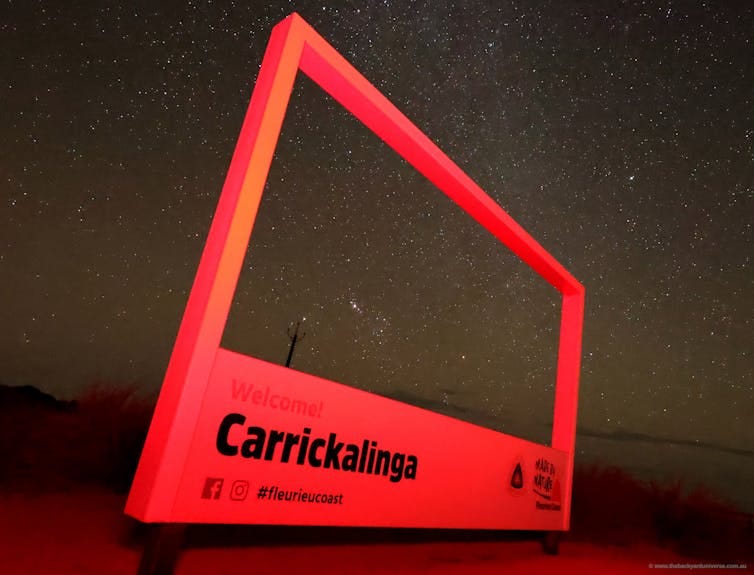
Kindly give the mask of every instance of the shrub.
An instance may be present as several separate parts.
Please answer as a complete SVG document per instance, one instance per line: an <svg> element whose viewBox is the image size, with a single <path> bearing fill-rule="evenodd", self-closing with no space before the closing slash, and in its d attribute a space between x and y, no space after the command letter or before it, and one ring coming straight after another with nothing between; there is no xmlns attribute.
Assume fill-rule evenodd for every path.
<svg viewBox="0 0 754 575"><path fill-rule="evenodd" d="M149 398L140 398L136 393L134 386L114 387L99 383L89 387L77 402L76 427L73 431L79 445L70 472L76 480L98 483L122 492L127 490L131 483L146 436L155 402Z"/></svg>
<svg viewBox="0 0 754 575"><path fill-rule="evenodd" d="M571 525L571 537L604 544L627 545L640 542L653 543L672 548L683 555L725 563L754 559L754 535L751 528L752 517L741 512L731 503L726 502L706 487L700 486L687 491L680 479L662 483L641 481L619 468L594 464L577 467L574 473Z"/></svg>
<svg viewBox="0 0 754 575"><path fill-rule="evenodd" d="M571 523L573 536L607 544L626 545L651 539L653 535L653 521L650 503L650 493L644 484L622 469L615 467L594 464L575 468L574 474Z"/></svg>
<svg viewBox="0 0 754 575"><path fill-rule="evenodd" d="M749 529L751 518L741 512L732 504L725 501L706 487L698 486L684 495L680 480L664 487L652 483L655 524L658 540L671 545L678 551L684 555L721 562L727 562L754 557L754 536Z"/></svg>
<svg viewBox="0 0 754 575"><path fill-rule="evenodd" d="M8 488L33 491L63 489L83 483L99 484L118 491L125 491L130 484L144 441L153 409L153 399L137 397L134 386L114 387L99 383L89 387L78 400L62 410L38 403L18 402L12 405L6 403L0 411L0 427L4 430L0 437L0 482Z"/></svg>

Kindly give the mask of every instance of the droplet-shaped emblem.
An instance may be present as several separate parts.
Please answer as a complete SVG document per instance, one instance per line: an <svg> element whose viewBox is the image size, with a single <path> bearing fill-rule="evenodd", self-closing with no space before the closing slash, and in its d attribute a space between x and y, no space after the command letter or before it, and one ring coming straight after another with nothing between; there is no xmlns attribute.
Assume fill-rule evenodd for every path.
<svg viewBox="0 0 754 575"><path fill-rule="evenodd" d="M512 488L517 489L521 489L524 483L523 480L523 475L521 465L520 463L517 463L515 468L512 474L510 484Z"/></svg>

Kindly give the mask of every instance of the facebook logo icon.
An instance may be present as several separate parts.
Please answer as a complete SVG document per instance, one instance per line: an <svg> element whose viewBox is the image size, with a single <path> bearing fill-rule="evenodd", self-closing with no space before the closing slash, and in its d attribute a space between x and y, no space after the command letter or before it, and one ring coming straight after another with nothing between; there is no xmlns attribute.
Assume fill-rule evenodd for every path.
<svg viewBox="0 0 754 575"><path fill-rule="evenodd" d="M207 477L202 492L201 498L206 499L219 499L220 497L224 481L224 478L219 478Z"/></svg>

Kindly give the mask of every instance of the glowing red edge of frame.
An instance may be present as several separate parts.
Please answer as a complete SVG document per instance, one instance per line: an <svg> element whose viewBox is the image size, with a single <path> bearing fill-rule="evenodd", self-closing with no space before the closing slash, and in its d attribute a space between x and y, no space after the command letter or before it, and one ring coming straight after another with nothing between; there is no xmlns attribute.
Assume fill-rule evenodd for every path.
<svg viewBox="0 0 754 575"><path fill-rule="evenodd" d="M220 343L297 72L302 71L526 263L563 295L551 447L569 454L563 493L563 530L569 529L584 300L584 287L329 44L295 12L274 27L220 197L185 310L126 508L144 508L149 502L149 517L169 517L174 501L149 497L152 490L168 484L178 486L193 435L179 430L194 429L214 359Z"/></svg>

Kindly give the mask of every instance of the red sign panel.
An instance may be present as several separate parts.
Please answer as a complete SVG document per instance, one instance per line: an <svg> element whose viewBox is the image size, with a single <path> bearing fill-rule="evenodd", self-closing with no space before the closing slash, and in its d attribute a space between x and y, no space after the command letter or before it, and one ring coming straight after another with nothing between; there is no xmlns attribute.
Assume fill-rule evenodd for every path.
<svg viewBox="0 0 754 575"><path fill-rule="evenodd" d="M562 530L568 529L584 292L582 286L306 23L294 13L274 28L194 283L125 512L146 522L241 523ZM563 294L552 446L540 445L376 395L222 349L220 341L294 79L300 68Z"/></svg>
<svg viewBox="0 0 754 575"><path fill-rule="evenodd" d="M481 528L559 529L562 523L562 485L568 454L409 405L222 349L218 350L173 507L172 519L181 522L241 523Z"/></svg>

